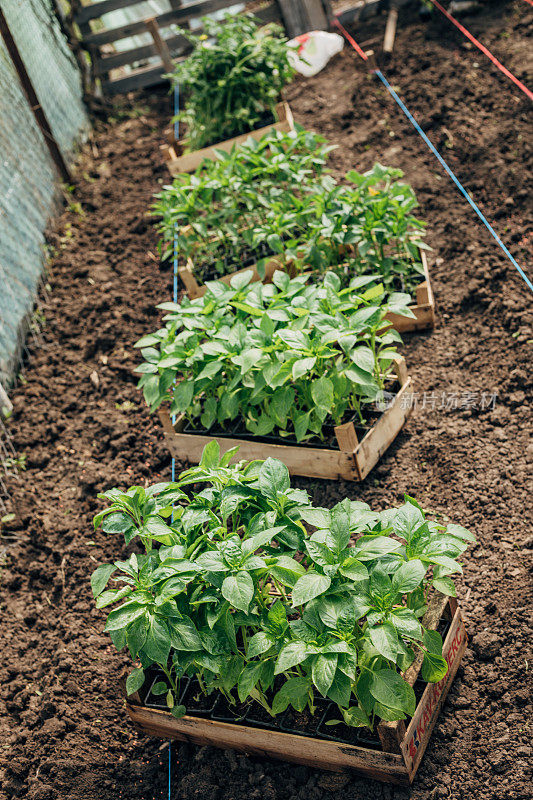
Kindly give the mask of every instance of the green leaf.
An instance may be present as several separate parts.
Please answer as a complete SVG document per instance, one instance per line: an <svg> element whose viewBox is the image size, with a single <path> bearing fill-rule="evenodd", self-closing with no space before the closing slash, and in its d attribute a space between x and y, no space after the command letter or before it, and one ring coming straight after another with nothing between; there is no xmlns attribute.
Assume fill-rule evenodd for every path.
<svg viewBox="0 0 533 800"><path fill-rule="evenodd" d="M193 620L186 616L182 616L179 620L170 620L170 638L172 647L179 651L197 651L202 649L202 642Z"/></svg>
<svg viewBox="0 0 533 800"><path fill-rule="evenodd" d="M395 662L398 654L398 635L393 625L387 622L386 623L370 628L368 632L372 644L381 655L388 660Z"/></svg>
<svg viewBox="0 0 533 800"><path fill-rule="evenodd" d="M286 671L299 664L308 656L308 647L303 641L294 641L288 643L281 649L276 662L274 673L276 675Z"/></svg>
<svg viewBox="0 0 533 800"><path fill-rule="evenodd" d="M254 584L250 575L246 571L241 571L225 578L222 587L222 595L237 609L247 613L254 594Z"/></svg>
<svg viewBox="0 0 533 800"><path fill-rule="evenodd" d="M360 346L353 349L350 354L352 361L362 370L367 373L372 373L375 367L375 358L373 352L369 347Z"/></svg>
<svg viewBox="0 0 533 800"><path fill-rule="evenodd" d="M305 574L305 568L296 560L288 556L278 556L275 563L269 566L269 571L271 575L285 586L292 588L298 579Z"/></svg>
<svg viewBox="0 0 533 800"><path fill-rule="evenodd" d="M474 543L477 541L474 535L470 533L467 529L460 525L451 523L447 525L446 529L446 533L456 537L465 541Z"/></svg>
<svg viewBox="0 0 533 800"><path fill-rule="evenodd" d="M143 669L140 667L133 670L128 676L126 680L126 693L128 697L132 695L136 692L141 688L143 684L145 679L145 675Z"/></svg>
<svg viewBox="0 0 533 800"><path fill-rule="evenodd" d="M248 645L247 658L252 659L262 654L270 649L273 643L270 637L265 632L261 631L250 638Z"/></svg>
<svg viewBox="0 0 533 800"><path fill-rule="evenodd" d="M443 576L438 578L434 578L432 582L433 587L438 591L447 596L457 597L456 589L452 579L447 576Z"/></svg>
<svg viewBox="0 0 533 800"><path fill-rule="evenodd" d="M272 705L272 710L275 715L279 714L286 710L290 703L296 710L303 711L306 705L310 686L308 678L298 677L294 677L286 681L274 697Z"/></svg>
<svg viewBox="0 0 533 800"><path fill-rule="evenodd" d="M351 679L338 669L337 670L331 685L326 696L342 708L345 708L349 706L351 695Z"/></svg>
<svg viewBox="0 0 533 800"><path fill-rule="evenodd" d="M160 696L168 692L168 688L167 683L163 681L159 681L151 688L151 693L156 696Z"/></svg>
<svg viewBox="0 0 533 800"><path fill-rule="evenodd" d="M366 713L363 708L357 706L353 706L342 711L345 724L351 727L373 727L369 717Z"/></svg>
<svg viewBox="0 0 533 800"><path fill-rule="evenodd" d="M130 651L132 658L135 659L144 645L148 634L148 611L142 616L138 617L127 627L126 636L127 645Z"/></svg>
<svg viewBox="0 0 533 800"><path fill-rule="evenodd" d="M313 368L316 362L316 357L307 357L306 358L298 359L293 365L292 370L292 374L294 381L302 377L310 372Z"/></svg>
<svg viewBox="0 0 533 800"><path fill-rule="evenodd" d="M342 564L339 571L344 576L354 581L360 581L367 580L369 576L367 568L358 560L352 557L348 557Z"/></svg>
<svg viewBox="0 0 533 800"><path fill-rule="evenodd" d="M117 630L124 628L135 619L145 613L146 607L134 601L130 601L117 609L113 610L108 616L104 630L106 632Z"/></svg>
<svg viewBox="0 0 533 800"><path fill-rule="evenodd" d="M292 603L293 607L301 606L306 603L324 593L331 586L331 579L327 576L311 572L304 575L297 580L292 590Z"/></svg>
<svg viewBox="0 0 533 800"><path fill-rule="evenodd" d="M429 652L436 655L442 655L443 644L441 635L435 630L423 630L423 643Z"/></svg>
<svg viewBox="0 0 533 800"><path fill-rule="evenodd" d="M417 534L422 527L426 525L423 513L413 502L407 502L398 509L392 520L393 529L396 535L404 539L409 543L413 537Z"/></svg>
<svg viewBox="0 0 533 800"><path fill-rule="evenodd" d="M220 448L217 440L211 440L204 448L200 462L200 466L209 469L213 468L218 466L220 458Z"/></svg>
<svg viewBox="0 0 533 800"><path fill-rule="evenodd" d="M333 406L334 400L334 392L333 383L326 377L324 376L312 382L311 389L311 394L316 406L329 412Z"/></svg>
<svg viewBox="0 0 533 800"><path fill-rule="evenodd" d="M314 527L321 529L329 528L331 521L331 512L327 509L323 508L309 507L307 508L300 509L300 514L303 520Z"/></svg>
<svg viewBox="0 0 533 800"><path fill-rule="evenodd" d="M426 572L426 568L419 559L414 559L403 563L395 573L392 578L393 589L400 594L408 593L413 591L421 584Z"/></svg>
<svg viewBox="0 0 533 800"><path fill-rule="evenodd" d="M122 512L115 512L106 516L103 522L102 527L103 531L107 533L125 533L135 526L132 519L129 515Z"/></svg>
<svg viewBox="0 0 533 800"><path fill-rule="evenodd" d="M143 646L143 653L155 662L162 665L166 665L171 645L169 631L166 621L162 618L150 615L146 641Z"/></svg>
<svg viewBox="0 0 533 800"><path fill-rule="evenodd" d="M267 458L260 469L258 481L261 492L267 497L275 500L278 494L286 492L290 487L290 480L288 468L280 461L276 459Z"/></svg>
<svg viewBox="0 0 533 800"><path fill-rule="evenodd" d="M373 674L370 686L370 693L379 703L388 708L398 710L410 716L413 715L416 705L416 699L412 687L408 685L398 673L390 669L381 669Z"/></svg>
<svg viewBox="0 0 533 800"><path fill-rule="evenodd" d="M270 608L267 615L267 623L269 632L275 637L279 637L284 632L287 627L287 614L284 606L278 599Z"/></svg>
<svg viewBox="0 0 533 800"><path fill-rule="evenodd" d="M333 682L337 668L338 654L320 654L314 660L312 668L312 679L315 686L325 698Z"/></svg>
<svg viewBox="0 0 533 800"><path fill-rule="evenodd" d="M373 560L382 556L396 551L401 548L401 543L389 537L379 536L368 538L363 537L357 541L353 549L354 556L361 561Z"/></svg>
<svg viewBox="0 0 533 800"><path fill-rule="evenodd" d="M424 654L424 658L422 663L421 672L422 679L431 683L437 683L445 677L448 671L448 665L445 658L440 655L428 652Z"/></svg>
<svg viewBox="0 0 533 800"><path fill-rule="evenodd" d="M94 598L97 598L104 590L112 574L116 571L116 567L111 564L103 564L95 569L91 576L91 586Z"/></svg>
<svg viewBox="0 0 533 800"><path fill-rule="evenodd" d="M171 713L175 718L179 719L186 715L186 707L183 705L176 705L171 709Z"/></svg>
<svg viewBox="0 0 533 800"><path fill-rule="evenodd" d="M177 412L186 412L191 404L194 394L194 381L190 380L182 380L175 388L173 394L173 410Z"/></svg>
<svg viewBox="0 0 533 800"><path fill-rule="evenodd" d="M221 553L217 551L207 551L200 554L194 563L202 569L208 572L224 572L229 571Z"/></svg>
<svg viewBox="0 0 533 800"><path fill-rule="evenodd" d="M238 695L241 702L244 702L259 680L262 671L263 663L261 662L253 662L246 665L240 675L238 681Z"/></svg>

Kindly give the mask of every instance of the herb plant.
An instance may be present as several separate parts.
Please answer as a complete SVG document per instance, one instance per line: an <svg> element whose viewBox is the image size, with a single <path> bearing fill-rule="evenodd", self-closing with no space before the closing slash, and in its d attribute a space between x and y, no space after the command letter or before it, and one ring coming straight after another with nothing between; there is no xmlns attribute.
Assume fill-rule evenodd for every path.
<svg viewBox="0 0 533 800"><path fill-rule="evenodd" d="M350 288L341 289L339 276L329 272L318 283L308 284L303 276L292 279L283 271L274 272L273 284L251 283L252 270L233 276L229 286L222 282L211 282L203 297L178 303L163 303L158 307L168 312L165 327L137 342L145 361L137 369L146 402L153 411L164 401L171 401L171 414L184 413L191 423L209 429L216 423L223 427L239 419L252 434L263 436L275 431L282 436L294 436L299 443L317 436L324 439L324 424L340 424L348 415L365 424L364 407L381 397L400 335L387 327L385 316L388 310L409 316L408 295L393 294L383 305L383 287L371 276L354 279Z"/></svg>
<svg viewBox="0 0 533 800"><path fill-rule="evenodd" d="M113 489L98 496L109 504L93 521L110 535L123 534L127 545L138 541L142 548L124 560L98 566L90 580L98 609L112 606L105 628L118 650L127 646L133 659L141 661L126 680L129 695L145 682L146 669L157 667L164 676L153 692L166 695L167 706L177 718L187 711L179 702L181 678L196 675L203 693L222 693L230 704L256 702L275 717L289 707L314 713L316 698L327 697L338 706L339 716L347 725L372 727L379 719L392 721L413 715L415 694L401 676L420 650L423 654L422 679L434 683L447 673L440 633L423 628L422 620L432 588L451 596L456 594L451 576L462 571L457 558L475 538L460 525L443 525L427 519L416 501L406 495L403 506L375 513L364 502L345 500L330 510L311 506L306 491L291 489L287 467L275 460L229 466L233 450L220 457L216 441L206 446L200 465L181 474L176 482L132 487L125 492ZM191 485L204 487L187 495Z"/></svg>
<svg viewBox="0 0 533 800"><path fill-rule="evenodd" d="M174 81L186 90L185 110L178 115L178 119L186 125L187 144L190 150L196 150L253 130L272 121L274 110L284 86L292 79L294 72L289 62L287 43L281 26L271 24L267 30L258 28L258 23L252 16L244 14L226 14L222 23L206 16L202 21L205 34L198 36L183 28L178 30L194 47L192 54L177 66L173 76Z"/></svg>

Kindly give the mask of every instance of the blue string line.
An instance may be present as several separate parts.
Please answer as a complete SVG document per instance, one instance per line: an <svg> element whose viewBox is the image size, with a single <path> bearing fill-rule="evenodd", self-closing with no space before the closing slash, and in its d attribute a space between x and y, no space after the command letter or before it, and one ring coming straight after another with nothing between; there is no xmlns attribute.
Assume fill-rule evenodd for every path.
<svg viewBox="0 0 533 800"><path fill-rule="evenodd" d="M172 746L172 742L173 741L169 740L168 757L168 800L171 800L171 758Z"/></svg>
<svg viewBox="0 0 533 800"><path fill-rule="evenodd" d="M516 268L526 283L529 288L533 291L533 284L524 272L478 207L464 188L451 169L432 143L399 97L389 84L387 80L379 69L374 71L404 113L448 174L484 224L511 262Z"/></svg>
<svg viewBox="0 0 533 800"><path fill-rule="evenodd" d="M173 248L173 300L177 303L178 291L178 286L177 282L178 272L178 229L176 224L174 231ZM170 739L168 751L168 800L171 800L171 783L172 773L171 766L172 742ZM179 110L179 86L177 83L174 90L174 115L177 115ZM171 465L171 481L175 482L175 458L172 456ZM177 120L174 125L174 135L177 140L179 137L179 123ZM172 418L173 425L175 422L175 415ZM172 511L172 522L174 514Z"/></svg>

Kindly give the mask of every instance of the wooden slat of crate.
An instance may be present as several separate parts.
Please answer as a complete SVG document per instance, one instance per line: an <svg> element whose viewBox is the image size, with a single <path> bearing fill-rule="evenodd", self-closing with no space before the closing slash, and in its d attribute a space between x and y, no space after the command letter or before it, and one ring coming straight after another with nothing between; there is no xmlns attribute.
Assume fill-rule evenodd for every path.
<svg viewBox="0 0 533 800"><path fill-rule="evenodd" d="M333 742L326 740L312 739L276 731L271 731L186 716L177 721L169 713L127 703L127 711L130 717L142 732L159 737L235 750L264 757L271 757L332 771L354 770L361 774L380 780L406 785L408 781L408 774L401 756Z"/></svg>
<svg viewBox="0 0 533 800"><path fill-rule="evenodd" d="M439 683L427 685L422 697L408 726L401 745L401 752L412 782L427 746L433 729L457 671L468 642L466 631L460 609L457 608L443 646L443 655L448 663L448 673Z"/></svg>
<svg viewBox="0 0 533 800"><path fill-rule="evenodd" d="M199 463L205 445L214 440L218 442L222 454L238 445L239 451L232 461L274 458L281 460L288 468L291 474L314 478L340 480L363 480L399 433L412 410L412 380L406 373L405 361L401 356L395 367L401 386L390 407L385 411L353 451L346 451L295 445L272 444L254 440L215 436L207 434L186 434L179 431L185 421L180 417L174 427L166 410L160 409L159 414L163 426L166 442L173 457L193 463Z"/></svg>
<svg viewBox="0 0 533 800"><path fill-rule="evenodd" d="M294 129L294 120L288 103L282 102L276 105L277 122L259 129L254 130L197 151L178 156L173 146L164 148L166 163L171 175L194 172L204 160L216 158L215 151L220 150L230 152L232 148L238 146L251 137L258 140L268 132L274 130L287 133Z"/></svg>
<svg viewBox="0 0 533 800"><path fill-rule="evenodd" d="M435 323L435 303L430 280L427 258L424 250L420 250L421 259L425 276L425 280L416 287L416 304L409 307L411 311L415 314L415 319L392 313L387 314L387 320L391 322L392 326L400 333L418 331L434 327Z"/></svg>
<svg viewBox="0 0 533 800"><path fill-rule="evenodd" d="M249 270L253 270L252 282L257 282L262 280L265 283L271 283L275 270L284 270L285 268L282 262L275 258L271 258L265 263L264 270L264 277L260 277L256 264L220 277L219 280L229 285L233 277ZM178 268L178 274L184 285L189 298L194 299L203 296L207 290L207 285L198 283L194 275L192 261L189 259L186 265Z"/></svg>

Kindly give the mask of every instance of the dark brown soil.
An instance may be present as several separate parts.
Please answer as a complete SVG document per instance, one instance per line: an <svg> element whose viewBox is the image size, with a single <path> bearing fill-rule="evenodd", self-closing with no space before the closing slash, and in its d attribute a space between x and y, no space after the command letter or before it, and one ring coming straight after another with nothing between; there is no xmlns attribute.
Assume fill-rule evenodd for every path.
<svg viewBox="0 0 533 800"><path fill-rule="evenodd" d="M419 394L419 403L401 436L362 485L299 480L321 505L330 505L342 497L361 498L380 508L399 502L405 490L436 514L462 523L474 531L480 542L467 552L459 592L473 638L412 789L397 789L366 780L184 745L173 749L172 800L407 800L518 800L530 797L530 692L531 582L527 574L533 544L528 476L533 454L528 393L531 389L533 329L531 294L403 116L356 56L346 49L321 75L292 85L288 95L297 120L322 132L340 147L331 156L337 170L369 168L374 160L401 166L418 193L432 247L431 272L440 315L435 332L410 336L404 351ZM147 254L155 251L156 237L144 215L152 193L166 177L158 149L170 111L167 97L140 101L148 110L112 122L97 134L96 151L85 156L77 195L85 214L65 213L53 239L58 252L51 265L43 348L32 352L24 381L13 394L15 410L9 426L18 453L27 453L28 470L9 486L17 513L1 576L2 589L0 742L3 756L0 797L34 800L153 800L167 797L167 744L137 735L125 715L117 678L127 658L116 653L102 630L104 613L94 611L87 579L96 562L116 556L120 543L90 528L99 488L167 478L171 470L157 420L148 417L131 372L136 359L131 343L157 323L156 302L171 296L171 274ZM527 98L496 70L440 15L427 24L402 8L394 59L386 74L524 266L533 229L527 180L532 158ZM483 12L464 21L523 81L533 10L522 0L486 4ZM383 36L384 18L356 31L360 42ZM481 393L498 394L494 407L481 408Z"/></svg>

